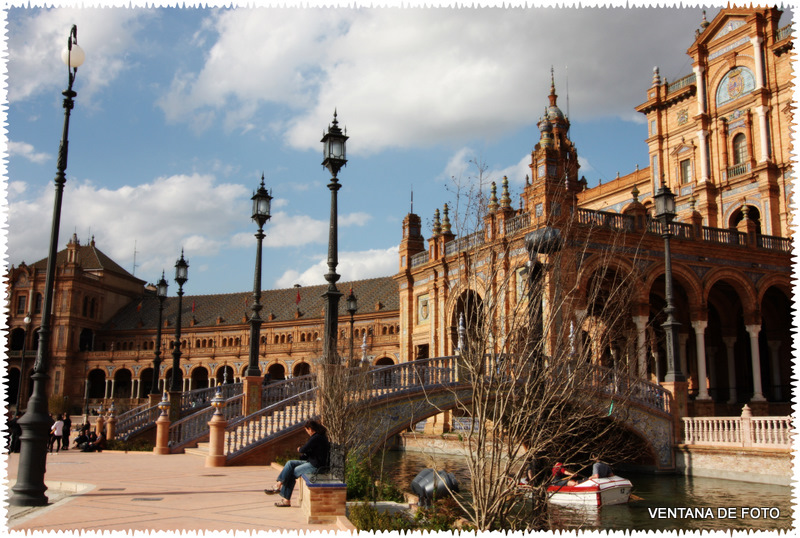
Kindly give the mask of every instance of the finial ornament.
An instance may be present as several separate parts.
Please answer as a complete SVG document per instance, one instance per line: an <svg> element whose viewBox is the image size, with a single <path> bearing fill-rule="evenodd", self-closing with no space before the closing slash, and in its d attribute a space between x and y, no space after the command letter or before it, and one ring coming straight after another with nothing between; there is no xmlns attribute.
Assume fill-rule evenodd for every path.
<svg viewBox="0 0 800 538"><path fill-rule="evenodd" d="M451 224L449 218L449 209L448 204L444 204L443 211L442 232L447 234L451 233Z"/></svg>
<svg viewBox="0 0 800 538"><path fill-rule="evenodd" d="M633 199L633 203L638 203L638 196L640 192L635 184L634 184L633 188L631 192Z"/></svg>
<svg viewBox="0 0 800 538"><path fill-rule="evenodd" d="M507 176L504 176L502 182L502 195L500 200L500 204L501 208L510 208L511 202L508 185L509 183Z"/></svg>
<svg viewBox="0 0 800 538"><path fill-rule="evenodd" d="M434 212L434 219L432 232L434 237L436 237L441 234L442 229L440 219L440 213L437 207Z"/></svg>
<svg viewBox="0 0 800 538"><path fill-rule="evenodd" d="M491 186L491 191L490 202L488 206L488 212L492 213L496 212L498 208L498 202L496 190L496 183L492 181Z"/></svg>

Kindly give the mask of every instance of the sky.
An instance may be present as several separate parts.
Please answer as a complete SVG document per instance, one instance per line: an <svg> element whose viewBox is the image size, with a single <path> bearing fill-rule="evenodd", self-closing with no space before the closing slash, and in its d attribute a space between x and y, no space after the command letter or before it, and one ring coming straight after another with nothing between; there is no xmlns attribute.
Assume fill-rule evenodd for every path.
<svg viewBox="0 0 800 538"><path fill-rule="evenodd" d="M552 68L559 106L571 119L570 137L578 148L582 174L592 186L647 165L646 125L634 107L645 101L655 65L670 82L692 72L687 51L702 20L701 8L295 8L40 8L27 5L5 9L7 73L4 190L7 264L32 263L47 256L52 216L56 162L64 117L61 93L67 86L67 69L59 57L73 23L86 58L74 81L77 94L70 121L67 181L64 192L59 245L61 251L74 233L83 245L93 237L97 247L138 278L154 283L164 270L174 295L174 265L183 250L189 265L188 295L250 291L253 287L257 226L251 219L251 198L263 175L273 198L271 219L264 228L263 289L324 284L330 211L329 173L322 166L321 138L337 111L339 126L347 128L347 164L339 174L339 266L341 282L396 274L402 220L411 209L423 219L423 235L429 238L433 211L454 200L453 179L467 181L477 176L476 163L484 163L489 181L509 177L512 200L518 200L538 133L536 125L548 103ZM719 8L707 8L710 21Z"/></svg>

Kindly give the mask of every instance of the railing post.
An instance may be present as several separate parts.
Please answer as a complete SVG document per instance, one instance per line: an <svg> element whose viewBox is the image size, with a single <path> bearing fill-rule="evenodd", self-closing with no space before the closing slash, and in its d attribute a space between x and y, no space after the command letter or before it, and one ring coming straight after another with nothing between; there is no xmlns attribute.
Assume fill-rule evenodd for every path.
<svg viewBox="0 0 800 538"><path fill-rule="evenodd" d="M744 447L749 447L753 445L752 438L752 412L749 406L745 404L742 410L741 419L741 442Z"/></svg>
<svg viewBox="0 0 800 538"><path fill-rule="evenodd" d="M108 418L105 425L106 427L106 439L110 441L110 440L114 440L117 421L115 414L115 407L113 401L109 409Z"/></svg>
<svg viewBox="0 0 800 538"><path fill-rule="evenodd" d="M225 400L219 391L210 403L216 409L209 423L209 454L206 458L205 467L218 467L225 466L226 458L224 452L225 430L227 426L227 421L222 413L222 409L225 404Z"/></svg>
<svg viewBox="0 0 800 538"><path fill-rule="evenodd" d="M156 421L156 444L153 450L154 454L165 455L170 453L169 444L169 431L171 423L169 413L171 405L170 400L166 392L157 406L161 412L159 417Z"/></svg>
<svg viewBox="0 0 800 538"><path fill-rule="evenodd" d="M102 433L105 433L105 418L103 414L102 404L98 412L98 416L97 420L95 424L95 432L98 436Z"/></svg>

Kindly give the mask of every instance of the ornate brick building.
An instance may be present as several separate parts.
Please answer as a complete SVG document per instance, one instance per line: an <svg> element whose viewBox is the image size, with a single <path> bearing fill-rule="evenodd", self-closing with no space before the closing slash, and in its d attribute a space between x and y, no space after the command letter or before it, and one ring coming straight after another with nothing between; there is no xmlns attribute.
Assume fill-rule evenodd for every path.
<svg viewBox="0 0 800 538"><path fill-rule="evenodd" d="M569 120L558 107L555 84L551 84L546 110L518 208L513 208L507 179L491 191L487 211L476 228L457 237L448 206L435 213L430 238L424 239L420 216L410 213L403 222L398 275L340 284L341 290L354 289L360 304L352 336L344 303L340 307L340 344L345 357L352 337L356 357L377 365L452 354L458 345L458 324L468 305L498 287L490 281L464 290L469 274L484 271L465 262L465 251L492 253L487 263L514 284L502 288L508 305L521 300L519 281L546 274L548 257L542 246L552 238L555 223L570 219L576 230L591 225L597 253L622 230L636 245L636 257L615 259L615 270L641 280L627 322L639 345L622 350L591 327L593 305L578 292L572 299L581 342L593 346L598 361L624 362L635 375L662 382L666 370L662 323L664 305L664 245L659 226L652 218L654 193L664 183L677 195L677 215L672 242L672 260L679 331L679 365L689 379L689 411L698 414L738 414L741 402L749 402L757 413L789 414L791 347L791 249L789 225L792 171L790 138L793 106L791 88L791 27L781 27L779 9L724 8L712 22L703 21L689 50L693 72L674 82L663 81L656 69L644 103L635 108L647 118L646 142L650 153L649 166L590 189L579 175L578 150L569 139ZM105 398L144 398L150 392L158 310L156 291L105 256L93 243L81 245L75 236L58 256L49 394L63 394L79 409L87 395L94 404ZM185 390L240 379L247 365L249 329L247 315L250 292L183 297L181 374ZM264 291L259 367L273 379L307 373L321 354L324 286ZM23 368L22 402L27 401L46 260L9 269L9 401L14 404ZM169 297L164 304L161 382L172 373L170 355L178 300ZM590 276L593 259L589 254L585 261ZM33 318L26 332L25 315Z"/></svg>
<svg viewBox="0 0 800 538"><path fill-rule="evenodd" d="M664 184L676 194L677 219L673 224L672 258L676 311L680 325L677 362L688 379L690 412L706 414L738 414L742 401L761 412L789 413L791 367L791 249L789 225L792 169L790 140L792 115L790 27L779 26L779 9L724 9L710 24L704 19L688 52L693 61L693 73L672 83L660 79L657 67L645 103L635 108L647 117L650 166L589 190L578 172L577 150L569 139L569 121L558 107L555 87L552 83L546 112L539 122L540 138L531 155L530 172L520 195L520 209L513 209L506 177L498 200L494 183L482 222L456 236L452 231L450 208L435 211L430 240L423 239L420 216L409 214L404 221L398 280L400 298L401 360L453 354L457 350L459 319L470 316L469 307L499 293L501 303L513 305L522 300L519 282L536 270L543 279L567 267L552 267L553 259L542 245L553 238L587 242L587 227L594 233L582 261L586 277L577 283L569 316L577 323L581 341L593 347L594 360L623 364L637 375L663 383L667 365L663 331L665 274L663 228L653 218L653 195ZM585 295L586 284L603 262L602 252L620 240L628 253L610 262L614 270L639 280L628 323L638 345L622 350L598 329L611 322L594 318L592 300ZM502 334L503 319L492 320Z"/></svg>

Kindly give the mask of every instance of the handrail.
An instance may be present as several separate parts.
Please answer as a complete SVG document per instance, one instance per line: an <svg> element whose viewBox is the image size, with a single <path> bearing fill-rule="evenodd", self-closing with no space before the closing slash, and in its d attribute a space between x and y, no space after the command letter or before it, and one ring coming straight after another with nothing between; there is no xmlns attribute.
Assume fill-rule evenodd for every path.
<svg viewBox="0 0 800 538"><path fill-rule="evenodd" d="M788 37L793 33L793 28L791 23L777 30L775 34L775 41L778 42Z"/></svg>
<svg viewBox="0 0 800 538"><path fill-rule="evenodd" d="M791 238L786 238L782 237L757 234L756 241L759 248L782 251L783 252L792 252L792 242Z"/></svg>
<svg viewBox="0 0 800 538"><path fill-rule="evenodd" d="M306 375L290 378L268 384L262 387L261 402L262 400L262 408L272 403L276 403L283 400L306 391L314 387L316 382L316 374L306 374Z"/></svg>
<svg viewBox="0 0 800 538"><path fill-rule="evenodd" d="M115 432L115 436L125 441L137 433L153 425L158 417L160 413L157 405L154 405L127 417L117 421Z"/></svg>
<svg viewBox="0 0 800 538"><path fill-rule="evenodd" d="M623 230L629 231L633 229L634 225L634 218L629 215L625 215L617 213L578 208L577 213L577 219L579 224Z"/></svg>
<svg viewBox="0 0 800 538"><path fill-rule="evenodd" d="M696 75L693 73L685 76L678 80L668 84L667 93L671 93L672 92L683 88L692 84L696 82Z"/></svg>
<svg viewBox="0 0 800 538"><path fill-rule="evenodd" d="M792 417L755 417L741 416L739 417L684 417L684 443L688 445L725 446L772 448L788 448L792 446Z"/></svg>
<svg viewBox="0 0 800 538"><path fill-rule="evenodd" d="M529 227L531 218L530 213L525 212L506 221L505 222L505 228L504 232L506 236L510 236L525 228Z"/></svg>
<svg viewBox="0 0 800 538"><path fill-rule="evenodd" d="M141 405L130 409L116 416L118 425L119 424L124 421L126 421L131 417L137 414L142 412L152 406L147 402Z"/></svg>
<svg viewBox="0 0 800 538"><path fill-rule="evenodd" d="M215 387L209 387L197 389L183 393L181 397L181 411L185 411L189 409L205 407L209 406L211 400L216 394L217 389L221 387L223 397L227 399L243 392L243 383L234 383L222 384Z"/></svg>
<svg viewBox="0 0 800 538"><path fill-rule="evenodd" d="M214 407L207 407L180 419L170 424L169 433L169 442L168 446L173 449L187 444L202 438L209 433L209 428L208 423L211 419L215 411ZM241 415L244 401L244 394L241 393L226 399L224 404L221 408L221 412L226 420L230 420Z"/></svg>
<svg viewBox="0 0 800 538"><path fill-rule="evenodd" d="M422 251L411 256L409 260L409 266L412 268L426 264L429 260L429 253L426 251Z"/></svg>
<svg viewBox="0 0 800 538"><path fill-rule="evenodd" d="M703 226L703 239L706 241L725 244L747 246L747 235L735 229L728 229L712 228Z"/></svg>
<svg viewBox="0 0 800 538"><path fill-rule="evenodd" d="M456 239L445 244L445 255L448 256L464 250L470 249L480 245L485 242L484 230L478 230L478 231L460 238Z"/></svg>

